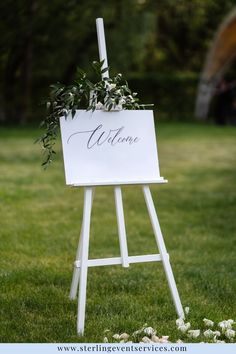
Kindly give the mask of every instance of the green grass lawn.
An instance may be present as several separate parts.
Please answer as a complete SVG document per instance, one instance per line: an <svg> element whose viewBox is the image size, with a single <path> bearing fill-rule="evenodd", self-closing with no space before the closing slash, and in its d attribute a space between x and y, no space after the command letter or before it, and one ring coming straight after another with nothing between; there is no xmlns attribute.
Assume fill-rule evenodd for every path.
<svg viewBox="0 0 236 354"><path fill-rule="evenodd" d="M83 197L83 188L72 189L65 186L62 158L59 153L54 164L46 172L40 168L41 159L40 148L32 142L40 134L37 130L0 129L0 136L0 342L102 342L103 331L108 328L114 333L133 332L145 323L157 329L159 335L170 335L170 339L174 341L180 337L175 325L176 315L161 263L132 264L128 270L118 266L111 266L89 269L88 280L85 336L81 338L76 335L77 301L69 301L69 293L73 264L79 236L82 215ZM182 302L184 306L190 306L189 319L193 328L202 327L202 319L206 317L216 321L231 318L236 319L236 258L235 254L236 238L236 128L196 124L161 123L157 131L161 175L169 180L169 184L152 186L151 189ZM90 257L107 257L119 255L119 248L112 187L96 188L92 218ZM130 255L156 253L154 238L140 186L122 187Z"/></svg>

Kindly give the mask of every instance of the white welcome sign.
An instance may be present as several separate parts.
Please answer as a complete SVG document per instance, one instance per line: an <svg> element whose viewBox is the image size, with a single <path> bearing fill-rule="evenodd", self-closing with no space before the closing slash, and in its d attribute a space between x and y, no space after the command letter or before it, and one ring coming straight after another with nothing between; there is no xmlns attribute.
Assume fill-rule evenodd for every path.
<svg viewBox="0 0 236 354"><path fill-rule="evenodd" d="M69 185L87 186L98 185L113 185L143 183L160 183L163 179L160 175L159 169L153 113L151 110L127 110L108 112L97 110L93 111L77 110L73 119L70 114L67 118L62 117L60 120L66 182Z"/></svg>

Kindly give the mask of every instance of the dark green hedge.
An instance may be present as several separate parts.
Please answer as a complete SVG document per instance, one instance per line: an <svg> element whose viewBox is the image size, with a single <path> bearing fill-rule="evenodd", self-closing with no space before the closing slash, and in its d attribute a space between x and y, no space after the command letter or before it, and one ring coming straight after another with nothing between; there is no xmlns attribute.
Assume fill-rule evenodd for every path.
<svg viewBox="0 0 236 354"><path fill-rule="evenodd" d="M130 75L128 78L129 85L133 90L138 92L141 103L154 103L155 107L155 111L157 111L159 118L163 120L188 120L193 119L193 115L195 102L198 83L199 75L194 73L182 74L161 74L151 73L147 75Z"/></svg>

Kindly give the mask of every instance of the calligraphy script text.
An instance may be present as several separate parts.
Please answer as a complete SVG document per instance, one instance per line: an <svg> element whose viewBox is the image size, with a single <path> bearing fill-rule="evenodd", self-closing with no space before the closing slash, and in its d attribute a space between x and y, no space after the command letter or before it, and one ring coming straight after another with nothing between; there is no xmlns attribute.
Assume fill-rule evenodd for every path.
<svg viewBox="0 0 236 354"><path fill-rule="evenodd" d="M88 136L87 144L87 148L90 149L96 146L101 146L106 143L110 144L112 146L116 146L114 145L126 143L130 145L137 143L137 142L141 139L136 136L130 136L132 135L124 136L121 134L124 129L123 125L121 128L105 130L104 131L102 123L96 127L96 128L92 130L80 131L71 134L67 140L67 144L69 144L70 140L75 136L81 134L87 134Z"/></svg>

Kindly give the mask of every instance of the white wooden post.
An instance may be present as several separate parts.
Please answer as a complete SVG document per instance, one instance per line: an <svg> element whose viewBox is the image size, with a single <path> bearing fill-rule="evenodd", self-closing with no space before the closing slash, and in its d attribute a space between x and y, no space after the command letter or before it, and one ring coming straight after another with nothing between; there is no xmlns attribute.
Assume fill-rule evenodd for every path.
<svg viewBox="0 0 236 354"><path fill-rule="evenodd" d="M80 268L75 265L77 264L74 264L74 267L72 280L70 292L70 299L73 300L76 298L77 294L78 285L80 273ZM80 235L79 242L76 255L76 261L80 260L81 256L82 245L83 233L83 222L84 224L83 220L82 223Z"/></svg>
<svg viewBox="0 0 236 354"><path fill-rule="evenodd" d="M80 274L80 267L78 267L77 263L75 262L80 261L81 257L82 244L83 240L83 230L84 220L82 220L82 224L81 229L79 241L76 256L76 260L74 263L74 267L72 281L71 286L69 299L73 300L76 298L77 294L79 280ZM93 203L94 193L95 195L95 190L96 189L92 188L92 201ZM85 191L84 192L85 194Z"/></svg>
<svg viewBox="0 0 236 354"><path fill-rule="evenodd" d="M77 331L78 335L83 335L84 331L85 314L86 302L86 297L87 277L88 263L89 245L90 223L91 218L92 198L92 187L85 187L84 199L83 222L82 242L81 247L80 271L80 278L79 293L78 308Z"/></svg>
<svg viewBox="0 0 236 354"><path fill-rule="evenodd" d="M128 257L127 240L125 226L124 214L123 209L121 186L115 186L114 191L116 206L117 218L119 237L120 248L122 260L123 267L129 267ZM104 61L102 68L108 68L108 63L106 46L104 28L104 23L102 18L97 18L96 21L97 35L98 39L99 57L100 61ZM102 78L109 78L109 72L107 71L104 73L102 73Z"/></svg>
<svg viewBox="0 0 236 354"><path fill-rule="evenodd" d="M107 53L106 48L105 36L104 29L104 23L102 18L97 18L96 21L97 36L98 40L99 57L100 61L103 61L104 59L103 68L102 66L103 69L108 67ZM109 71L104 72L106 73L102 73L102 78L110 77L109 76Z"/></svg>
<svg viewBox="0 0 236 354"><path fill-rule="evenodd" d="M171 292L172 298L179 318L184 318L184 313L175 281L167 252L162 234L157 216L154 205L149 186L143 185L143 191L148 211L156 240L161 257L163 264L169 287Z"/></svg>

